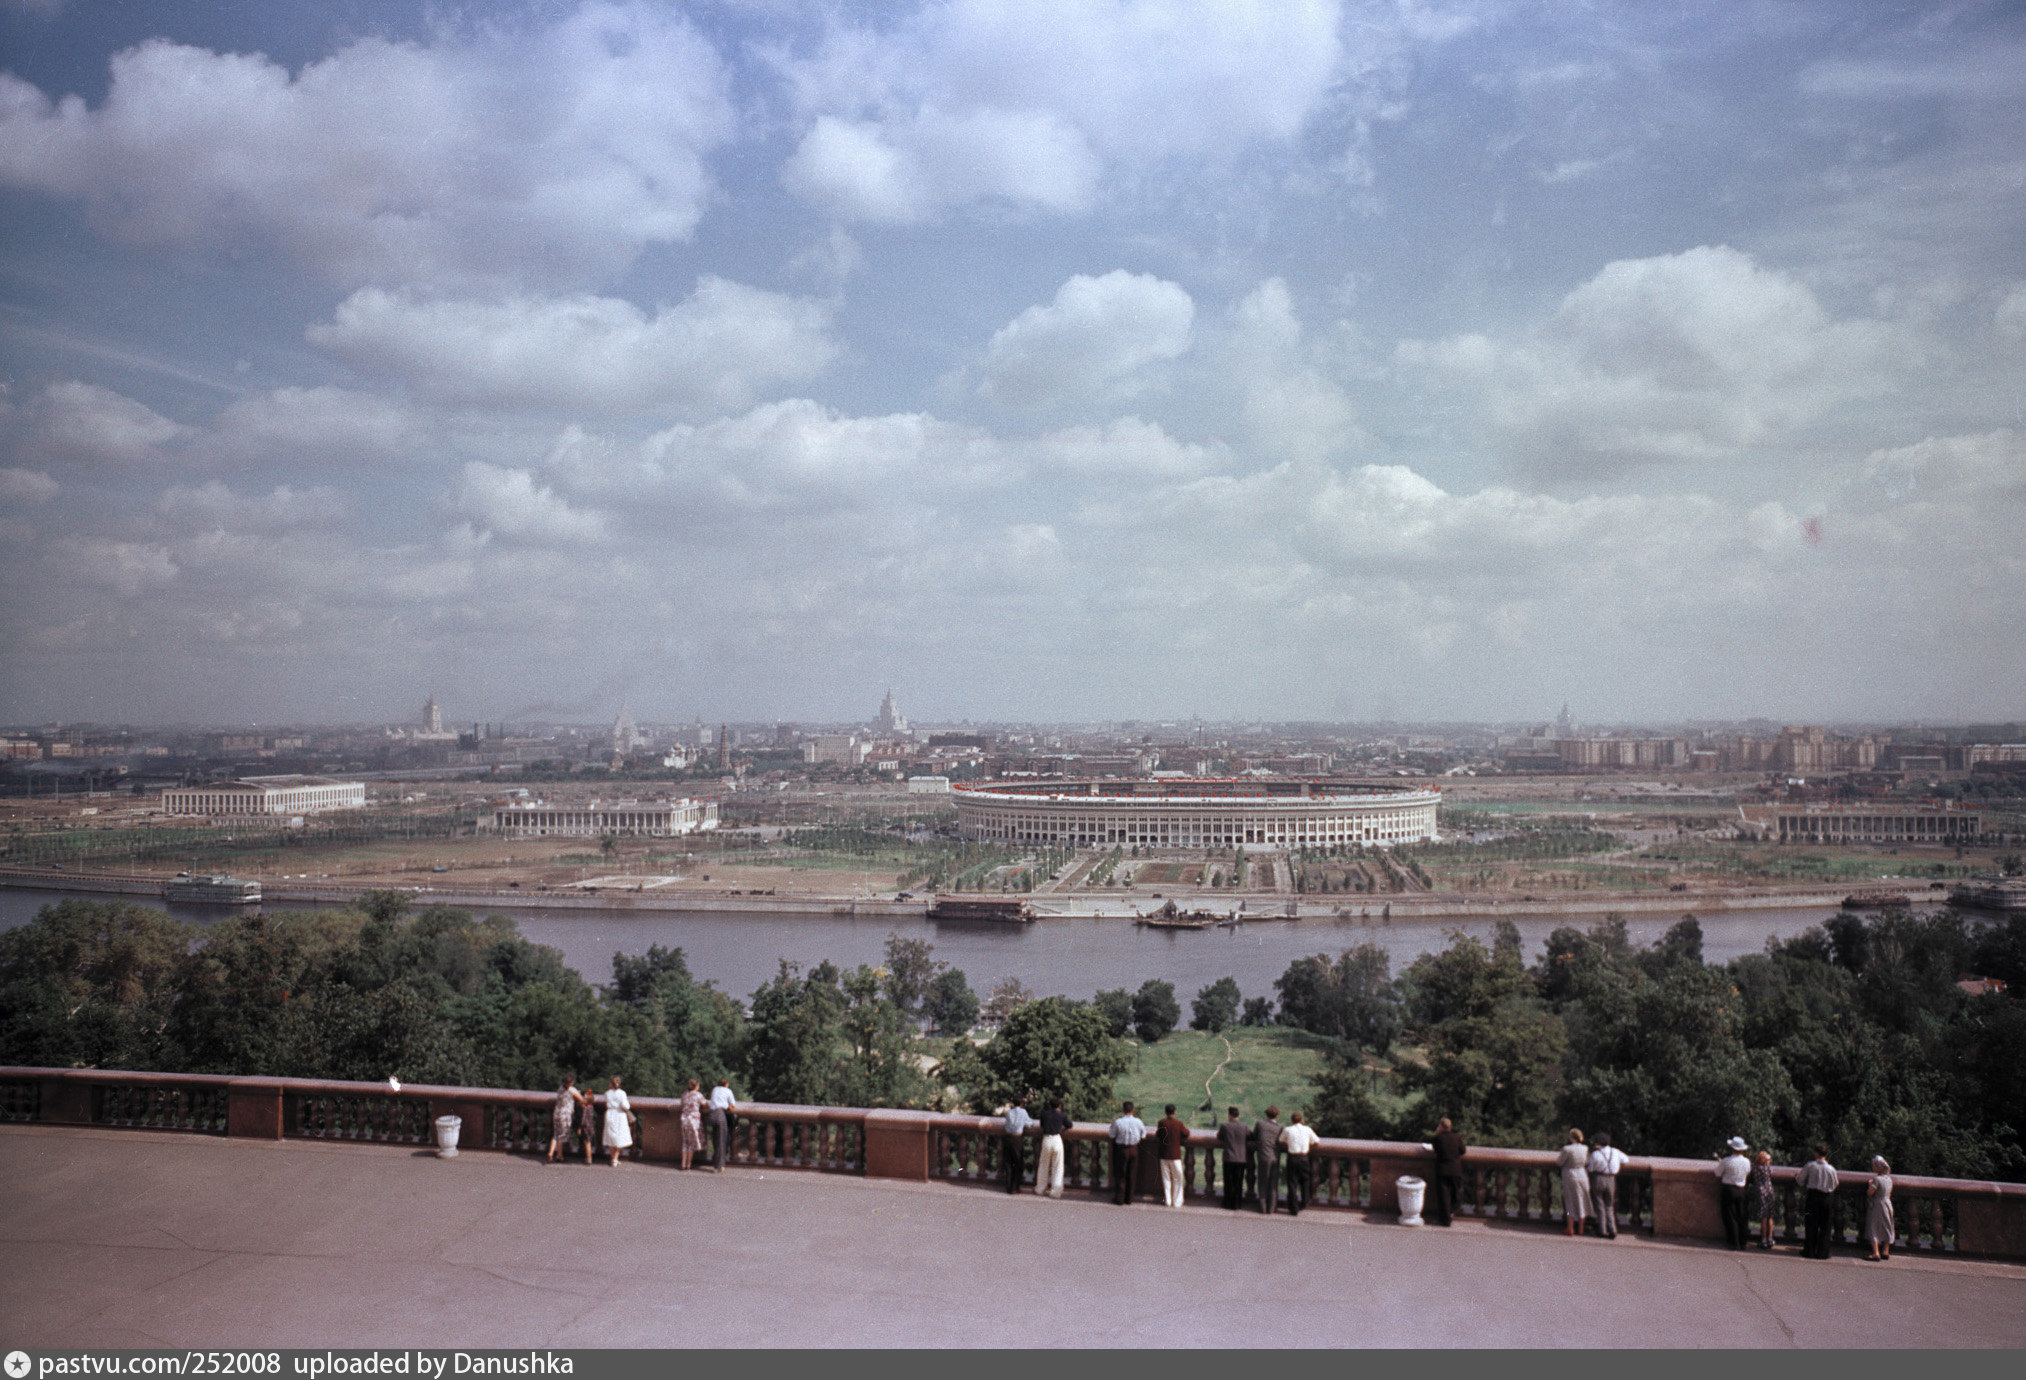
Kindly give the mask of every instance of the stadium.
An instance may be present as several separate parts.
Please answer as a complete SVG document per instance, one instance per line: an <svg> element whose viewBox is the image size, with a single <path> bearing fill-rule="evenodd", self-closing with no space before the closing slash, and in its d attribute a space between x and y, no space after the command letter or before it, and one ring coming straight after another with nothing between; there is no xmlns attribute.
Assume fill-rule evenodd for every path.
<svg viewBox="0 0 2026 1380"><path fill-rule="evenodd" d="M1043 784L1001 782L952 786L961 836L968 839L1078 847L1138 846L1142 848L1192 850L1243 847L1289 850L1354 845L1386 846L1434 839L1440 793L1425 786L1386 785L1327 779L1213 779L1103 780Z"/></svg>

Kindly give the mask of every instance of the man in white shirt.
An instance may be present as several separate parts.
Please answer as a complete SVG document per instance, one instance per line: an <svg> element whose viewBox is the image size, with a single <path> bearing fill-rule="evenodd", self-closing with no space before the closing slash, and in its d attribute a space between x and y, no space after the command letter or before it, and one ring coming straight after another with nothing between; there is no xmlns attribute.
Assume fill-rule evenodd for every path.
<svg viewBox="0 0 2026 1380"><path fill-rule="evenodd" d="M1114 1202L1118 1205L1129 1205L1134 1192L1140 1144L1146 1133L1146 1125L1134 1114L1135 1104L1126 1100L1122 1105L1122 1115L1111 1124L1112 1159L1111 1164L1114 1188Z"/></svg>
<svg viewBox="0 0 2026 1380"><path fill-rule="evenodd" d="M1026 1131L1034 1123L1025 1106L1026 1097L1016 1097L1006 1111L1003 1125L1002 1154L1007 1175L1007 1191L1016 1195L1019 1191L1024 1177L1025 1145Z"/></svg>
<svg viewBox="0 0 2026 1380"><path fill-rule="evenodd" d="M1280 1132L1279 1143L1285 1152L1283 1156L1290 1216L1298 1215L1310 1200L1313 1182L1311 1152L1319 1137L1304 1121L1303 1112L1293 1112L1288 1125Z"/></svg>
<svg viewBox="0 0 2026 1380"><path fill-rule="evenodd" d="M1616 1178L1629 1157L1613 1146L1609 1133L1598 1133L1587 1166L1593 1208L1601 1238L1616 1239L1615 1197Z"/></svg>
<svg viewBox="0 0 2026 1380"><path fill-rule="evenodd" d="M1746 1153L1748 1145L1742 1137L1732 1136L1727 1143L1730 1154L1717 1161L1716 1172L1720 1185L1722 1222L1727 1242L1733 1251L1747 1249L1749 1228L1745 1186L1750 1175L1751 1163Z"/></svg>
<svg viewBox="0 0 2026 1380"><path fill-rule="evenodd" d="M715 1172L721 1173L727 1161L731 1129L731 1120L736 1104L727 1079L720 1077L709 1098L709 1116L714 1144L713 1167Z"/></svg>
<svg viewBox="0 0 2026 1380"><path fill-rule="evenodd" d="M1826 1145L1817 1144L1814 1158L1803 1168L1799 1181L1804 1193L1804 1257L1827 1260L1830 1256L1830 1228L1832 1200L1839 1183L1839 1176L1829 1161Z"/></svg>

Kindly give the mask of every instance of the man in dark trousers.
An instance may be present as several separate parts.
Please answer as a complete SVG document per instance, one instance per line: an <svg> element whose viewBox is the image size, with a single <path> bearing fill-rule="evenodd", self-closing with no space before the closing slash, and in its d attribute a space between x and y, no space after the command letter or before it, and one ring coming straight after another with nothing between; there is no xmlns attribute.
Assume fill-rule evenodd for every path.
<svg viewBox="0 0 2026 1380"><path fill-rule="evenodd" d="M1025 1143L1026 1134L1033 1121L1026 1108L1026 1097L1017 1095L1008 1108L1003 1125L1002 1156L1007 1176L1007 1192L1018 1194L1024 1178ZM1037 1179L1037 1192L1041 1190L1041 1184Z"/></svg>
<svg viewBox="0 0 2026 1380"><path fill-rule="evenodd" d="M1131 1203L1138 1171L1139 1146L1146 1133L1146 1127L1134 1113L1135 1104L1129 1100L1122 1103L1122 1115L1110 1125L1112 1147L1111 1167L1113 1177L1115 1205L1127 1205Z"/></svg>
<svg viewBox="0 0 2026 1380"><path fill-rule="evenodd" d="M1228 1108L1228 1119L1219 1127L1218 1140L1222 1160L1223 1186L1223 1207L1228 1210L1237 1210L1243 1194L1246 1166L1249 1155L1249 1132L1240 1119L1240 1108L1233 1106Z"/></svg>
<svg viewBox="0 0 2026 1380"><path fill-rule="evenodd" d="M1829 1161L1826 1144L1815 1146L1815 1158L1804 1166L1799 1182L1804 1194L1805 1258L1830 1259L1832 1207L1833 1196L1839 1185L1839 1176Z"/></svg>
<svg viewBox="0 0 2026 1380"><path fill-rule="evenodd" d="M1431 1143L1434 1154L1434 1221L1445 1227L1453 1225L1453 1215L1460 1206L1462 1179L1462 1161L1466 1150L1462 1136L1454 1131L1451 1120L1445 1117L1440 1119Z"/></svg>
<svg viewBox="0 0 2026 1380"><path fill-rule="evenodd" d="M1282 1128L1278 1121L1278 1107L1268 1107L1260 1120L1255 1123L1254 1132L1255 1137L1256 1177L1261 1213L1270 1215L1276 1210L1278 1191L1278 1156Z"/></svg>

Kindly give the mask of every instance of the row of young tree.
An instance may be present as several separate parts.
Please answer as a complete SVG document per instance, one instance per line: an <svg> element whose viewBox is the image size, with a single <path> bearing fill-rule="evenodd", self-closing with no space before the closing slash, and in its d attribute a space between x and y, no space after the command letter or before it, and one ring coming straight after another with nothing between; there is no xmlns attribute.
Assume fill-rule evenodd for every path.
<svg viewBox="0 0 2026 1380"><path fill-rule="evenodd" d="M1175 987L1160 978L1080 1002L1002 982L984 1001L920 939L889 938L881 965L787 964L744 1003L691 973L679 948L615 956L611 983L594 986L507 921L434 906L410 917L400 893L380 893L356 910L234 917L202 931L143 905L66 901L0 938L0 1063L242 1073L532 1088L618 1072L637 1093L671 1095L689 1078L729 1077L753 1100L812 1104L994 1108L1015 1093L1060 1094L1078 1117L1108 1117L1116 1079L1132 1063L1128 1040L1159 1041L1182 1021ZM1375 944L1296 960L1274 984L1277 1002L1220 979L1195 993L1189 1024L1205 1031L1274 1024L1301 1028L1331 1053L1307 1110L1325 1134L1420 1140L1444 1114L1474 1143L1551 1147L1569 1124L1604 1130L1635 1152L1702 1156L1733 1133L1792 1154L1820 1140L1849 1163L1883 1152L1902 1172L2026 1180L2026 1006L2004 992L1972 996L1957 985L1964 972L2026 983L2026 916L1983 926L1945 911L1922 916L1845 917L1724 965L1703 962L1699 925L1687 917L1650 948L1632 945L1622 919L1555 931L1530 965L1515 927L1501 925L1490 944L1460 933L1398 974Z"/></svg>

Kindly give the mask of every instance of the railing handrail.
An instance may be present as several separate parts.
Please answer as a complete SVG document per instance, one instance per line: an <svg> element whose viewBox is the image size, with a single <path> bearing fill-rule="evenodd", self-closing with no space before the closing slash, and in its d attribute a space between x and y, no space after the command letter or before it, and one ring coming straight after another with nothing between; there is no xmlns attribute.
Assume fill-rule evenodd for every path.
<svg viewBox="0 0 2026 1380"><path fill-rule="evenodd" d="M0 1065L0 1082L53 1081L95 1085L276 1089L285 1095L378 1097L547 1107L557 1092L405 1083L396 1088L384 1083L258 1075L187 1073ZM1908 1196L1935 1194L2026 1203L2026 1184L1893 1174L1895 1190ZM893 1110L750 1102L735 1103L736 1115L752 1120L808 1124L864 1124L868 1113L892 1115ZM1323 1137L1316 1147L1323 1158L1434 1162L1426 1143L1378 1141ZM1558 1151L1473 1145L1465 1150L1465 1167L1551 1169L1557 1165ZM1716 1161L1654 1156L1629 1156L1621 1173L1673 1179L1714 1177ZM901 1109L904 1116L924 1118L933 1131L1003 1136L1004 1117ZM1075 1122L1065 1137L1084 1142L1108 1140L1108 1122ZM681 1099L628 1094L633 1107L643 1109L675 1109ZM1218 1146L1216 1130L1191 1128L1187 1144L1195 1150L1211 1150ZM1838 1170L1839 1188L1868 1187L1874 1176L1867 1170ZM1799 1179L1802 1167L1775 1165L1774 1182L1786 1185ZM604 1090L591 1090L602 1104ZM1029 1126L1027 1136L1038 1136L1038 1128Z"/></svg>

